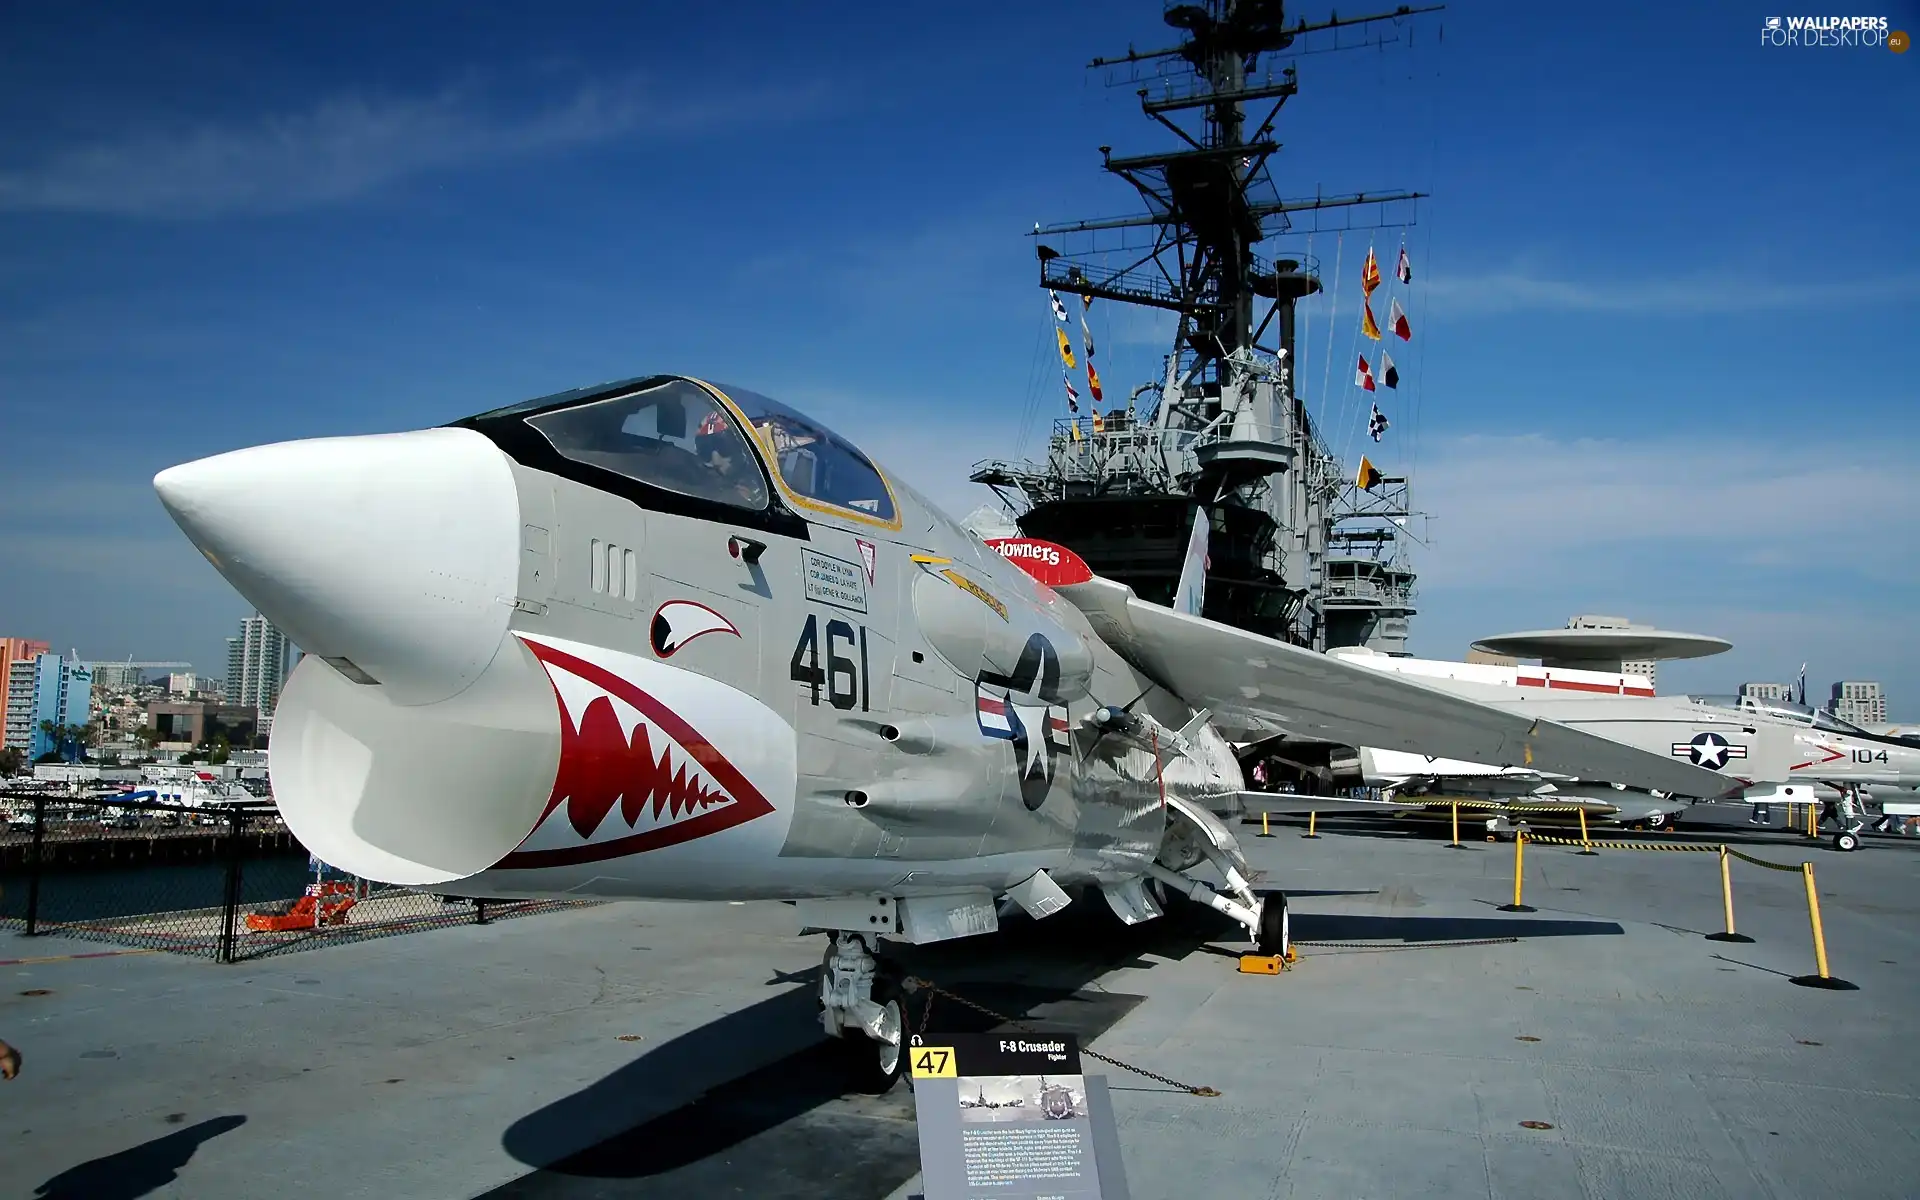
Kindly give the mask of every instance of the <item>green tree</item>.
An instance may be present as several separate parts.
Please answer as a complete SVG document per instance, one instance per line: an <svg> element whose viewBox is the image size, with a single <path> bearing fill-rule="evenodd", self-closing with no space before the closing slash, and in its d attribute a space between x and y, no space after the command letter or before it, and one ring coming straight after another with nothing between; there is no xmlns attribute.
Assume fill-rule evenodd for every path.
<svg viewBox="0 0 1920 1200"><path fill-rule="evenodd" d="M14 746L0 748L0 777L10 777L19 773L26 764L26 753L19 748Z"/></svg>
<svg viewBox="0 0 1920 1200"><path fill-rule="evenodd" d="M211 740L211 746L207 761L213 765L223 764L229 761L231 749L231 744L225 733L217 733Z"/></svg>

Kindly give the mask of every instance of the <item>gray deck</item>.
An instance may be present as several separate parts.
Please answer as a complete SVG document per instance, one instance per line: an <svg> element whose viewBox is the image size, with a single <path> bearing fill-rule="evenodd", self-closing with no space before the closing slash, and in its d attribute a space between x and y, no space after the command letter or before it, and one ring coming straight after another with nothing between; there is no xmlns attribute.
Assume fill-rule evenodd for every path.
<svg viewBox="0 0 1920 1200"><path fill-rule="evenodd" d="M1920 1048L1910 1014L1920 993L1919 843L1877 838L1849 857L1781 835L1753 835L1752 853L1817 864L1833 970L1862 990L1823 993L1787 983L1813 966L1800 879L1735 864L1738 917L1753 946L1704 941L1720 920L1714 856L1615 852L1594 858L1530 847L1527 916L1496 911L1511 896L1511 845L1469 846L1347 823L1314 842L1289 825L1247 843L1256 863L1293 894L1297 938L1370 944L1361 950L1306 947L1298 968L1278 978L1237 975L1232 932L1200 921L1128 931L1085 904L1041 924L918 953L914 966L967 996L1083 1032L1099 1050L1225 1093L1205 1100L1109 1070L1134 1197L1568 1196L1909 1196L1920 1176ZM917 1155L908 1088L882 1098L845 1098L800 976L819 961L820 940L795 937L784 906L631 904L436 931L230 967L154 954L0 967L0 1034L24 1051L24 1076L0 1089L8 1147L5 1195L203 1198L819 1196L875 1199L912 1190ZM0 958L101 952L102 946L0 935ZM936 1003L934 1028L984 1027L947 1001ZM1518 943L1380 951L1380 947L1509 936Z"/></svg>

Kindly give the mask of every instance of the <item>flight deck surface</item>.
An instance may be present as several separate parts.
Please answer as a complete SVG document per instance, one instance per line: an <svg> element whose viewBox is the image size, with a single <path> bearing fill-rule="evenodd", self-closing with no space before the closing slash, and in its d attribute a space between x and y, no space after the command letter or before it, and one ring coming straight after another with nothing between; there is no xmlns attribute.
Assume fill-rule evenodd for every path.
<svg viewBox="0 0 1920 1200"><path fill-rule="evenodd" d="M1540 911L1509 915L1514 847L1475 841L1456 851L1427 832L1327 820L1315 842L1276 822L1271 840L1241 829L1253 864L1293 896L1293 931L1303 958L1281 977L1237 974L1237 929L1196 913L1126 931L1094 900L994 936L910 951L910 969L987 1006L1079 1032L1095 1050L1223 1094L1202 1099L1105 1065L1133 1196L1376 1197L1907 1196L1920 1172L1920 1043L1910 1015L1920 988L1920 842L1871 837L1850 856L1782 834L1726 832L1762 859L1816 863L1832 971L1861 990L1829 993L1789 984L1814 966L1801 878L1733 864L1737 924L1753 945L1704 941L1722 919L1715 855L1528 847L1526 901ZM0 1087L9 1156L0 1195L223 1198L757 1196L879 1200L916 1191L917 1147L907 1086L883 1097L845 1097L808 988L824 939L796 937L787 906L618 903L485 926L463 926L228 967L151 953L0 966L0 1035L23 1050L23 1076ZM101 945L0 935L0 959L100 953ZM986 1019L941 997L931 1029L986 1029Z"/></svg>

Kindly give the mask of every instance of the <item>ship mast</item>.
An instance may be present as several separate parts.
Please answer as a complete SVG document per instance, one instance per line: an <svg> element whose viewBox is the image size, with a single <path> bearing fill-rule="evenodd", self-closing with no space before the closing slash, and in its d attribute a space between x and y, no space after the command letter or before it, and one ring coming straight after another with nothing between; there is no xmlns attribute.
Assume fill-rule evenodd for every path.
<svg viewBox="0 0 1920 1200"><path fill-rule="evenodd" d="M1136 388L1128 405L1091 424L1076 417L1055 421L1045 463L981 462L973 480L1024 494L1023 533L1069 544L1099 572L1129 584L1145 599L1168 602L1196 507L1207 510L1211 533L1206 616L1318 649L1329 645L1323 600L1328 539L1339 516L1346 473L1319 434L1294 384L1296 304L1321 290L1317 263L1304 254L1264 259L1256 247L1296 229L1295 216L1339 213L1342 230L1411 225L1421 193L1396 191L1284 199L1275 188L1268 164L1280 149L1274 123L1299 86L1295 69L1262 62L1310 38L1332 34L1336 50L1383 44L1406 19L1442 6L1286 25L1283 0L1207 0L1166 6L1164 20L1185 35L1176 47L1092 60L1114 85L1135 85L1143 113L1179 139L1168 151L1119 156L1102 146L1103 167L1135 188L1145 212L1034 228L1041 285L1053 292L1171 311L1178 320L1163 379ZM1363 39L1341 45L1341 31L1358 29ZM1249 106L1265 112L1250 128Z"/></svg>

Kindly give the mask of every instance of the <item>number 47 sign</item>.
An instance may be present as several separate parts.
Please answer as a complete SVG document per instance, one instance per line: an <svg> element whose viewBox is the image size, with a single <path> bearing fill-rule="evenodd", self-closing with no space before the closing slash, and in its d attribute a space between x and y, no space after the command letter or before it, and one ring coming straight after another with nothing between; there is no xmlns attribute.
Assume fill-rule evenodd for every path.
<svg viewBox="0 0 1920 1200"><path fill-rule="evenodd" d="M956 1063L953 1048L948 1046L917 1046L912 1049L910 1056L910 1071L916 1079L934 1078L949 1079L957 1077Z"/></svg>

